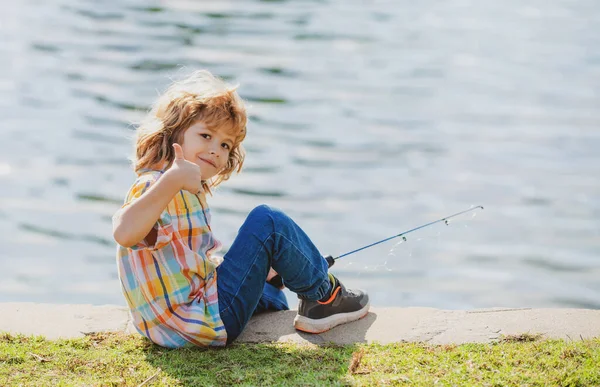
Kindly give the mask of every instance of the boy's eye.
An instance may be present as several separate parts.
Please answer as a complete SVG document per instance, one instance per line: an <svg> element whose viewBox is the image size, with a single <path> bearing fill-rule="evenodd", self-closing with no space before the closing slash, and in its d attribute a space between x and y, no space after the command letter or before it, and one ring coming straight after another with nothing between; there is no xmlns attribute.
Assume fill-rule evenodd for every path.
<svg viewBox="0 0 600 387"><path fill-rule="evenodd" d="M204 138L209 139L210 137L210 135L205 133L201 133L200 135Z"/></svg>
<svg viewBox="0 0 600 387"><path fill-rule="evenodd" d="M228 150L230 149L230 148L229 144L225 143L224 144L223 142L222 147Z"/></svg>

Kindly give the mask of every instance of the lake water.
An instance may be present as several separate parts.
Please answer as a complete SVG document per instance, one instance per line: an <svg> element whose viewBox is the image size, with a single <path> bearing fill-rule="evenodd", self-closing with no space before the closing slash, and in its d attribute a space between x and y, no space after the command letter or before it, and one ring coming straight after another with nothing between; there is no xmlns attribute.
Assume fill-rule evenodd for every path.
<svg viewBox="0 0 600 387"><path fill-rule="evenodd" d="M239 93L248 101L250 114L245 171L220 187L211 201L215 234L228 246L249 210L262 202L284 209L296 219L325 254L337 255L476 205L486 209L409 234L406 243L388 242L339 260L332 270L350 286L368 289L374 306L428 306L441 308L516 307L600 307L600 3L595 0L493 0L405 1L159 1L22 0L2 5L0 27L0 301L32 301L62 303L125 304L118 283L110 222L134 177L128 162L133 126L170 79L203 67L239 85Z"/></svg>

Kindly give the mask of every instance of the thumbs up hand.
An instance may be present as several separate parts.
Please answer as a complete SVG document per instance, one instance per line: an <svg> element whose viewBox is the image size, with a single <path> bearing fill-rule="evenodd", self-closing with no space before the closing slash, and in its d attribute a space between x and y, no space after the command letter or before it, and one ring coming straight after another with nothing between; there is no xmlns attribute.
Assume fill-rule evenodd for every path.
<svg viewBox="0 0 600 387"><path fill-rule="evenodd" d="M170 173L176 177L177 184L179 184L180 188L194 194L200 193L202 190L202 179L200 167L196 164L185 159L183 153L183 149L178 143L174 143L173 147L175 154L175 158L171 166L168 171Z"/></svg>

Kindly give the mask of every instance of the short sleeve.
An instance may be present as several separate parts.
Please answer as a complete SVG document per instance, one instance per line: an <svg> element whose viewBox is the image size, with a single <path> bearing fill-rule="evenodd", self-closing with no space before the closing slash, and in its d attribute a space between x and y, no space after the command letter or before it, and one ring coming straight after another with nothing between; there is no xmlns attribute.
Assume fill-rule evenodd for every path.
<svg viewBox="0 0 600 387"><path fill-rule="evenodd" d="M142 249L155 250L159 249L170 243L173 237L173 229L170 215L166 208L162 212L159 218L153 227L157 232L157 237L155 242L152 246L144 239L135 245L130 247L133 250L138 250ZM123 208L129 205L139 198L159 179L162 174L160 171L152 171L140 175L130 189L127 195L124 203L122 207Z"/></svg>

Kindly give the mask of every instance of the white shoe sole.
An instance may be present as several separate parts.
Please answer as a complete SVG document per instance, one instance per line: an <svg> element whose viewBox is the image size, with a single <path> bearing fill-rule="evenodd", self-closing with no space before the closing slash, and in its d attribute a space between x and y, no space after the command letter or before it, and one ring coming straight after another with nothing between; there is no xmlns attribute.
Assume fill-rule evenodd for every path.
<svg viewBox="0 0 600 387"><path fill-rule="evenodd" d="M297 315L294 320L294 327L298 330L309 333L322 333L327 331L336 326L361 319L367 315L370 307L370 301L363 308L355 312L335 314L326 318L320 319L311 319L301 315Z"/></svg>

